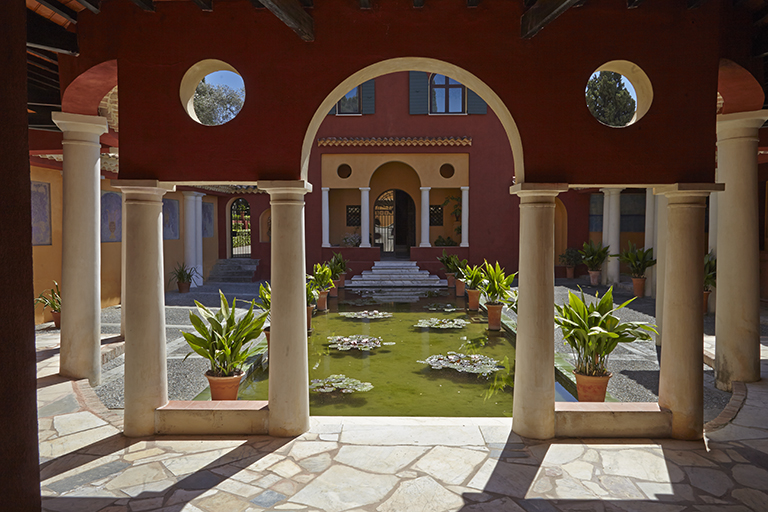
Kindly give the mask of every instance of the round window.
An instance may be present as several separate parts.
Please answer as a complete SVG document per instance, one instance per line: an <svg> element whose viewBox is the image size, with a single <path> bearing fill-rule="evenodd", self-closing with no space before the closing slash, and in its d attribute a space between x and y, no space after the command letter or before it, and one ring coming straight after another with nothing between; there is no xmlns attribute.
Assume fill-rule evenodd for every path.
<svg viewBox="0 0 768 512"><path fill-rule="evenodd" d="M448 179L454 176L455 172L453 165L446 163L441 166L439 171L441 176L446 179Z"/></svg>
<svg viewBox="0 0 768 512"><path fill-rule="evenodd" d="M239 73L231 66L225 62L213 59L208 59L200 62L189 69L183 78L180 90L180 99L189 116L198 123L208 126L216 126L224 124L235 118L242 108L245 100L245 89L243 80Z"/></svg>
<svg viewBox="0 0 768 512"><path fill-rule="evenodd" d="M636 65L628 61L612 61L605 64L592 73L586 85L585 92L586 105L591 114L601 123L607 126L618 128L626 127L638 121L647 113L653 98L652 86L646 74Z"/></svg>
<svg viewBox="0 0 768 512"><path fill-rule="evenodd" d="M345 179L350 177L352 172L352 171L351 167L347 164L341 164L337 169L337 173L339 177Z"/></svg>

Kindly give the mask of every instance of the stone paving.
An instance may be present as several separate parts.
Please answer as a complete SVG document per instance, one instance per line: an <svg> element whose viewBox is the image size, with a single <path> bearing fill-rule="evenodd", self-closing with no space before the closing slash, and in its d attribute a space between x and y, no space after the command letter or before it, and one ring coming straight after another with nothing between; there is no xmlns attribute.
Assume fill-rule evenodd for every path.
<svg viewBox="0 0 768 512"><path fill-rule="evenodd" d="M58 376L58 331L38 332L38 393L41 483L44 510L90 512L176 511L231 512L272 510L378 512L425 511L505 512L576 511L740 512L768 510L768 379L746 385L746 400L734 419L698 442L646 439L612 440L572 439L543 442L521 438L511 432L511 418L397 418L313 417L310 432L292 440L263 436L202 438L158 436L131 440L121 435L122 412L106 410L86 381L72 381ZM762 338L762 373L768 378L768 338Z"/></svg>

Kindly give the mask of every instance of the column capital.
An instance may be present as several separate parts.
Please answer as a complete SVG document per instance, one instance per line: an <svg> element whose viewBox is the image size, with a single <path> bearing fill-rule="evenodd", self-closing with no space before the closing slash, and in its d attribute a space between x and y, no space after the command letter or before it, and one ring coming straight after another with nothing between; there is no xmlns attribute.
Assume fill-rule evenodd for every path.
<svg viewBox="0 0 768 512"><path fill-rule="evenodd" d="M323 192L327 192L331 189L328 187L321 187L321 191Z"/></svg>
<svg viewBox="0 0 768 512"><path fill-rule="evenodd" d="M599 189L601 192L607 195L612 194L616 194L622 192L624 189L624 187L617 188L611 187L604 187Z"/></svg>
<svg viewBox="0 0 768 512"><path fill-rule="evenodd" d="M720 141L733 138L742 138L757 137L757 131L764 123L768 118L768 110L751 111L717 115L717 140Z"/></svg>
<svg viewBox="0 0 768 512"><path fill-rule="evenodd" d="M113 179L110 184L116 188L120 189L127 199L137 199L141 198L150 199L151 196L156 196L156 199L161 199L164 194L168 192L175 191L175 185L155 180L127 180Z"/></svg>
<svg viewBox="0 0 768 512"><path fill-rule="evenodd" d="M670 200L674 200L678 202L681 200L693 198L706 198L713 192L725 191L725 185L721 183L675 183L677 184L665 185L652 188L655 195L661 195L665 196Z"/></svg>
<svg viewBox="0 0 768 512"><path fill-rule="evenodd" d="M555 197L561 193L568 191L568 185L564 183L529 183L527 182L514 185L510 187L510 194L517 195L522 198L525 197Z"/></svg>
<svg viewBox="0 0 768 512"><path fill-rule="evenodd" d="M362 191L369 191L372 189L369 187L359 187L359 190Z"/></svg>
<svg viewBox="0 0 768 512"><path fill-rule="evenodd" d="M93 116L60 112L53 112L51 115L53 121L62 131L64 135L64 140L77 140L98 141L99 136L108 131L108 126L106 118L99 116Z"/></svg>
<svg viewBox="0 0 768 512"><path fill-rule="evenodd" d="M194 198L199 196L201 197L205 195L195 191L182 191L182 195L186 197Z"/></svg>
<svg viewBox="0 0 768 512"><path fill-rule="evenodd" d="M258 182L258 188L267 192L272 196L277 194L300 195L302 196L308 193L312 192L313 188L311 184L304 180L263 180Z"/></svg>
<svg viewBox="0 0 768 512"><path fill-rule="evenodd" d="M463 191L467 190L467 191L469 190L469 186L463 186L459 188Z"/></svg>
<svg viewBox="0 0 768 512"><path fill-rule="evenodd" d="M432 187L420 187L420 191L430 191Z"/></svg>

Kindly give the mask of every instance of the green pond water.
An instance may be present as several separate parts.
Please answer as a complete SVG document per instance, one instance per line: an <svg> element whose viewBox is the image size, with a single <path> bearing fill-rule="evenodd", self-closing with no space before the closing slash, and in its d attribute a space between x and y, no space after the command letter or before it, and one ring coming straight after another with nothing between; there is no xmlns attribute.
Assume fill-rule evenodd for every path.
<svg viewBox="0 0 768 512"><path fill-rule="evenodd" d="M312 330L308 337L309 381L339 374L373 384L373 389L366 392L344 393L339 392L327 393L310 392L310 413L314 415L403 416L454 416L458 417L511 416L513 397L511 385L488 396L495 379L508 375L507 381L511 384L513 373L506 367L488 377L449 369L436 370L421 362L431 355L453 352L489 356L503 365L504 357L514 366L515 352L513 341L507 334L487 331L487 320L483 314L465 312L465 299L448 296L445 290L437 293L441 296L423 297L412 303L376 303L348 290L340 290L340 298L329 298L329 311L315 313L312 320ZM268 372L255 371L241 383L239 395L240 400L266 400L268 396ZM343 351L330 347L329 336L346 336L350 335L376 336L382 339L382 346L368 351L354 349ZM468 320L469 324L461 329L431 329L413 327L419 320L430 318ZM339 312L364 310L392 311L393 318L362 320L343 318ZM558 400L573 401L572 397L558 385ZM197 399L209 399L207 388ZM447 307L456 311L442 311Z"/></svg>

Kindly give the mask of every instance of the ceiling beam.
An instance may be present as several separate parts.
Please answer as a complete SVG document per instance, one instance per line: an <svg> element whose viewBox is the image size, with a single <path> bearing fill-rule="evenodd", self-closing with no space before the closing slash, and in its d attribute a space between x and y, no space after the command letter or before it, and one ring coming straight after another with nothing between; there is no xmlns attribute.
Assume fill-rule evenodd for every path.
<svg viewBox="0 0 768 512"><path fill-rule="evenodd" d="M154 0L133 0L131 1L143 10L147 12L155 12Z"/></svg>
<svg viewBox="0 0 768 512"><path fill-rule="evenodd" d="M211 12L209 11L213 11L213 0L192 0L201 10Z"/></svg>
<svg viewBox="0 0 768 512"><path fill-rule="evenodd" d="M68 31L61 26L41 16L30 13L27 17L27 47L37 48L52 51L58 53L63 53L78 56L79 50L76 34Z"/></svg>
<svg viewBox="0 0 768 512"><path fill-rule="evenodd" d="M67 7L63 4L56 0L37 0L38 3L51 10L55 13L63 17L71 23L76 24L77 22L77 12Z"/></svg>
<svg viewBox="0 0 768 512"><path fill-rule="evenodd" d="M100 14L100 0L74 0L81 5L95 14Z"/></svg>
<svg viewBox="0 0 768 512"><path fill-rule="evenodd" d="M690 9L695 9L700 7L705 4L708 0L687 0L687 8Z"/></svg>
<svg viewBox="0 0 768 512"><path fill-rule="evenodd" d="M523 14L521 21L521 38L528 39L536 35L539 31L550 23L579 1L580 0L539 0Z"/></svg>
<svg viewBox="0 0 768 512"><path fill-rule="evenodd" d="M45 88L33 83L28 83L28 104L56 105L60 106L61 102L61 94L59 89Z"/></svg>
<svg viewBox="0 0 768 512"><path fill-rule="evenodd" d="M49 62L49 61L28 53L27 56L27 61L28 65L36 66L36 67L58 74L58 67L56 64Z"/></svg>
<svg viewBox="0 0 768 512"><path fill-rule="evenodd" d="M27 47L27 53L34 55L44 60L50 61L58 67L58 57L56 53L40 49L33 48Z"/></svg>
<svg viewBox="0 0 768 512"><path fill-rule="evenodd" d="M27 69L28 76L32 76L39 79L43 80L43 79L58 87L59 85L59 77L57 73L53 73L49 71L34 67L35 66L28 65L28 71Z"/></svg>
<svg viewBox="0 0 768 512"><path fill-rule="evenodd" d="M260 3L269 10L289 27L303 40L309 42L314 41L314 23L313 19L304 9L298 0L260 0Z"/></svg>
<svg viewBox="0 0 768 512"><path fill-rule="evenodd" d="M636 8L640 6L643 2L643 0L627 0L627 8L630 9Z"/></svg>

